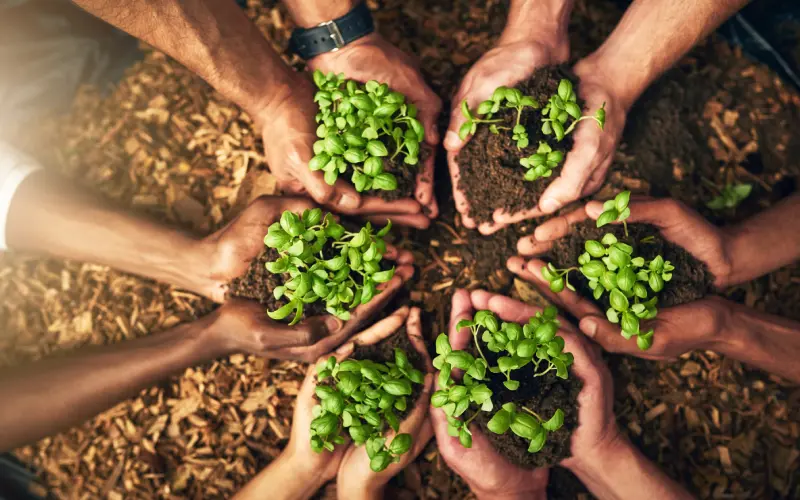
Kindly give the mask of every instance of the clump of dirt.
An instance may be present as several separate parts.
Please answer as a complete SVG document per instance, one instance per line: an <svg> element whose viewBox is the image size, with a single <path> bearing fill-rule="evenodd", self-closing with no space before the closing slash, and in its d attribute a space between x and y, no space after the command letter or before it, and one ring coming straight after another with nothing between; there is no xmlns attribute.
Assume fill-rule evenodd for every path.
<svg viewBox="0 0 800 500"><path fill-rule="evenodd" d="M570 377L566 380L558 378L553 371L536 378L534 365L530 364L513 372L513 379L521 381L517 391L509 391L503 384L506 379L504 375L487 372L486 384L493 393L492 400L495 406L492 412L480 411L474 421L499 453L515 465L526 468L550 467L556 465L571 455L570 448L571 435L578 423L578 410L577 398L583 385L582 381L570 372ZM516 435L510 430L503 434L496 434L490 431L487 426L492 417L501 406L510 402L515 403L519 412L524 407L538 414L543 420L547 420L560 408L564 413L564 424L559 430L549 433L544 447L537 453L528 452L529 441ZM498 353L494 353L484 348L483 352L490 366L497 366ZM469 350L475 356L479 355L473 343ZM475 409L474 404L467 414Z"/></svg>
<svg viewBox="0 0 800 500"><path fill-rule="evenodd" d="M681 247L662 238L657 228L649 224L629 224L627 238L621 225L611 225L597 228L594 221L585 221L574 226L569 234L556 242L546 258L558 268L563 269L577 265L578 258L585 250L584 243L588 240L600 240L606 233L613 233L619 240L631 245L634 249L633 255L643 257L648 261L659 255L671 262L675 267L672 278L658 294L658 307L670 307L698 300L712 292L714 277L705 264L697 259ZM592 291L588 285L588 281L581 273L572 272L570 276L570 281L581 295L592 298ZM608 294L604 294L600 301L605 309L609 307Z"/></svg>
<svg viewBox="0 0 800 500"><path fill-rule="evenodd" d="M524 181L525 168L520 164L520 159L535 154L540 141L547 141L553 149L568 153L574 145L570 134L557 144L553 136L544 136L541 131L541 111L525 109L519 122L526 128L530 140L529 146L520 150L512 139L511 131L501 130L499 134L492 134L486 124L479 125L476 133L459 153L456 159L459 166L460 176L458 187L464 194L469 204L469 216L479 223L492 221L493 212L499 208L508 213L534 208L550 181L558 177L564 162L554 169L551 177L530 181ZM516 87L526 95L532 96L542 107L557 90L560 80L566 78L573 82L574 90L578 95L578 79L566 65L538 69L532 78ZM513 128L516 122L517 113L513 110L504 110L494 117L505 120L500 125ZM579 100L578 104L583 108L583 102Z"/></svg>
<svg viewBox="0 0 800 500"><path fill-rule="evenodd" d="M356 360L361 360L368 359L375 362L380 363L394 362L395 358L394 350L399 349L406 354L410 363L417 369L426 374L427 368L423 355L419 353L410 340L407 331L404 326L391 336L373 345L365 345L356 347L353 353L350 357ZM398 418L402 421L413 409L423 390L423 385L419 384L412 384L412 393L408 398L408 403L405 410L396 412Z"/></svg>

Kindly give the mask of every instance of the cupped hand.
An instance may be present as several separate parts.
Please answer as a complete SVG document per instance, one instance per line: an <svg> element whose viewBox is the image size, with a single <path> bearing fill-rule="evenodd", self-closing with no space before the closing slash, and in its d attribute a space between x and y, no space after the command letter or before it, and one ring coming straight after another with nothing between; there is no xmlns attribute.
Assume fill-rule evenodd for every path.
<svg viewBox="0 0 800 500"><path fill-rule="evenodd" d="M267 104L254 115L255 124L262 132L266 161L280 188L285 193L297 195L308 195L319 204L335 212L352 215L376 215L391 216L398 223L426 229L430 221L421 214L419 204L413 200L401 200L394 202L386 202L377 197L360 195L346 179L339 179L333 186L326 184L322 172L309 170L308 164L313 156L313 144L317 141L315 116L318 112L314 99L314 88L307 75L298 74L294 79L293 85L280 95L272 96Z"/></svg>
<svg viewBox="0 0 800 500"><path fill-rule="evenodd" d="M469 228L476 228L476 223L469 215L469 204L464 194L459 189L460 170L456 158L466 142L459 137L459 129L466 120L461 111L462 102L466 100L471 110L476 108L483 101L490 98L497 87L503 86L512 87L530 78L536 70L554 64L564 62L568 56L568 49L561 48L555 49L549 45L527 41L509 43L500 43L482 56L472 67L465 76L458 91L453 99L450 122L444 143L447 154L456 208L461 215L463 224ZM502 212L498 209L495 213L495 222L482 224L477 229L484 234L491 234L511 222L501 223L498 219Z"/></svg>
<svg viewBox="0 0 800 500"><path fill-rule="evenodd" d="M580 330L610 352L625 353L648 359L672 359L695 349L716 349L723 339L730 303L720 298L712 297L682 305L659 310L657 318L643 324L645 330L654 329L653 345L646 352L639 349L636 342L624 339L620 334L618 325L613 325L594 302L566 289L556 294L549 290L549 284L540 271L546 263L538 258L527 262L521 257L512 257L508 262L508 269L537 286L541 292L580 321ZM726 251L726 235L681 203L671 199L658 199L642 198L632 200L629 205L631 213L626 223L649 223L657 227L664 238L682 247L708 266L715 277L715 285L720 288L727 285L731 271L731 263ZM596 220L602 212L602 203L593 201L584 207L565 215L553 218L536 228L533 235L522 238L518 243L518 251L525 256L541 255L552 248L553 242L569 234L572 225L591 219Z"/></svg>
<svg viewBox="0 0 800 500"><path fill-rule="evenodd" d="M423 389L414 407L400 426L399 433L406 433L411 435L413 443L411 449L400 457L400 461L389 465L386 469L378 473L372 471L370 467L370 459L363 446L350 445L347 449L338 471L337 492L339 498L354 499L379 497L388 481L401 471L419 455L433 436L433 431L428 415L428 407L433 384L432 365L422 335L419 308L411 308L403 307L387 318L353 338L353 345L370 345L376 343L393 334L405 323L406 331L412 344L423 357L425 361L427 374L424 380ZM386 437L389 444L396 433L390 432Z"/></svg>
<svg viewBox="0 0 800 500"><path fill-rule="evenodd" d="M271 225L280 219L282 213L287 210L297 213L317 207L315 203L307 198L282 196L261 196L255 200L232 221L223 228L203 239L200 243L202 254L206 256L208 268L198 271L204 274L205 278L196 280L203 283L196 291L220 304L226 300L227 286L230 281L243 275L248 269L253 259L259 256L265 248L263 239ZM390 247L387 251L386 258L394 260L400 265L411 264L413 260L409 252L396 250ZM377 223L384 224L388 219L395 223L404 216L394 216L390 217L375 215L367 218Z"/></svg>
<svg viewBox="0 0 800 500"><path fill-rule="evenodd" d="M625 223L645 223L655 225L665 239L683 248L699 260L705 263L715 278L714 285L721 289L729 284L732 266L727 250L727 237L725 233L711 224L701 216L678 201L671 199L633 198L629 204L631 214ZM569 234L571 226L588 219L596 220L603 211L602 202L592 201L584 207L565 215L552 218L536 228L533 235L524 237L518 241L518 252L524 256L534 256L543 254L552 248L553 242Z"/></svg>
<svg viewBox="0 0 800 500"><path fill-rule="evenodd" d="M579 407L578 426L573 432L571 440L571 457L563 461L561 465L570 468L585 465L596 457L605 455L605 451L617 446L622 439L618 429L613 411L613 383L610 371L602 360L599 349L576 331L566 320L560 317L561 327L558 334L563 337L565 344L564 351L572 353L575 359L570 369L584 383L577 400ZM490 310L504 321L523 323L542 309L506 297L480 290L471 292L471 300L474 308Z"/></svg>
<svg viewBox="0 0 800 500"><path fill-rule="evenodd" d="M551 214L567 204L597 191L603 184L624 129L628 108L621 98L615 95L607 83L612 75L606 75L600 68L586 60L576 63L574 71L579 80L578 95L584 102L584 108L592 112L604 106L606 114L604 126L601 130L593 120L585 120L576 127L573 138L574 142L572 150L567 154L565 162L559 176L551 182L541 197L536 210L499 218L503 223L507 224L544 214Z"/></svg>
<svg viewBox="0 0 800 500"><path fill-rule="evenodd" d="M441 101L425 82L415 62L406 54L391 44L377 33L373 33L356 41L337 51L322 54L310 60L308 64L312 70L319 70L324 72L343 73L347 78L363 82L374 80L388 84L390 88L403 94L418 107L418 118L425 129L425 142L433 148L438 145L439 137L436 121L441 110ZM435 218L438 214L438 208L433 191L434 153L425 160L417 177L417 185L415 195L416 203L406 200L391 202L365 201L365 205L371 206L375 204L375 211L381 213L396 213L403 207L405 213L413 213L412 207L423 207L430 218ZM310 116L316 115L316 110Z"/></svg>
<svg viewBox="0 0 800 500"><path fill-rule="evenodd" d="M548 469L524 469L510 463L496 452L486 436L473 424L470 430L472 434L472 448L466 448L461 445L458 438L451 437L447 432L448 424L447 417L441 409L431 408L431 418L440 454L447 464L467 482L473 492L481 499L525 498L538 499L545 499L548 476ZM465 290L457 290L453 296L449 332L449 337L452 348L457 350L466 348L472 338L467 327L458 332L456 326L460 320L472 318L476 309L488 309L488 300L479 304L474 304L469 292Z"/></svg>

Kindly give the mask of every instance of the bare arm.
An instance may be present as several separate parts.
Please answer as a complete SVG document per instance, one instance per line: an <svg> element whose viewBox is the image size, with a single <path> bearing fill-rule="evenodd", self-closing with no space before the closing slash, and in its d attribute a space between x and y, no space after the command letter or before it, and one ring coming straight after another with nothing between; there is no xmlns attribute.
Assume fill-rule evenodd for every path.
<svg viewBox="0 0 800 500"><path fill-rule="evenodd" d="M633 498L655 498L667 500L683 500L692 498L688 491L671 479L653 463L644 456L626 438L620 437L612 443L600 449L590 457L577 461L568 467L595 496L602 500L621 500Z"/></svg>
<svg viewBox="0 0 800 500"><path fill-rule="evenodd" d="M262 500L268 492L270 500L291 500L311 498L326 482L327 478L321 477L318 471L308 469L302 457L294 457L289 450L284 450L278 457L244 486L235 496L233 500ZM278 489L274 488L278 484L282 486Z"/></svg>
<svg viewBox="0 0 800 500"><path fill-rule="evenodd" d="M727 250L732 269L729 283L734 284L749 281L800 259L800 195L795 194L770 208L725 231L727 242Z"/></svg>
<svg viewBox="0 0 800 500"><path fill-rule="evenodd" d="M13 196L6 225L6 236L10 248L69 259L102 264L171 284L208 296L215 286L209 276L202 273L210 268L211 256L201 241L171 228L162 226L144 218L133 216L112 207L89 194L76 189L65 179L37 173L24 180Z"/></svg>
<svg viewBox="0 0 800 500"><path fill-rule="evenodd" d="M632 3L611 35L596 52L579 63L576 72L601 72L610 88L624 108L628 109L643 91L661 74L670 67L692 47L746 4L748 0L637 0Z"/></svg>
<svg viewBox="0 0 800 500"><path fill-rule="evenodd" d="M17 368L7 368L0 373L0 451L7 451L80 423L126 398L132 397L141 390L192 365L211 359L223 353L222 343L211 340L212 321L205 318L194 323L179 326L165 332L112 346L85 349L75 353L56 357Z"/></svg>
<svg viewBox="0 0 800 500"><path fill-rule="evenodd" d="M291 93L293 71L284 63L256 27L235 4L233 0L132 0L121 2L110 0L73 0L76 4L92 14L168 54L197 74L224 95L238 104L257 119L270 102L278 103Z"/></svg>
<svg viewBox="0 0 800 500"><path fill-rule="evenodd" d="M568 32L569 19L575 0L512 0L510 6L506 25L498 43L508 44L533 40L543 44L550 45L558 50L568 51L569 47ZM564 59L568 55L564 54Z"/></svg>

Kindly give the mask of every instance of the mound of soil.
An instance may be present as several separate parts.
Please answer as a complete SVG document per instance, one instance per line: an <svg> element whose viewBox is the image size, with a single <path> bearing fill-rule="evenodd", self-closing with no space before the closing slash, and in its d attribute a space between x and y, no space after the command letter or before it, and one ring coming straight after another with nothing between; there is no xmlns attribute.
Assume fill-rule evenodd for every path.
<svg viewBox="0 0 800 500"><path fill-rule="evenodd" d="M531 182L524 180L525 168L519 163L520 159L535 154L540 141L547 141L553 149L566 153L571 150L573 142L570 134L557 144L553 136L544 136L541 131L541 110L526 110L522 114L520 122L527 130L530 142L527 148L518 149L510 131L501 130L499 134L492 134L486 124L479 125L477 131L456 157L460 172L458 187L464 194L469 204L469 215L479 223L492 221L493 212L499 208L509 213L534 208L550 181L558 177L564 162L554 169L552 176ZM578 93L578 79L567 66L561 65L538 70L532 78L516 87L525 95L532 96L542 107L557 90L560 80L566 78L573 82L575 92ZM504 120L500 125L513 128L516 121L516 110L505 110L495 116ZM583 102L579 100L579 105L583 108Z"/></svg>
<svg viewBox="0 0 800 500"><path fill-rule="evenodd" d="M485 383L493 393L492 400L495 406L492 412L480 412L474 420L497 451L515 465L526 468L550 467L556 465L570 456L570 445L571 435L578 423L578 409L577 398L584 383L572 373L567 380L559 379L552 371L543 376L534 377L535 369L531 363L521 369L513 372L513 378L520 381L520 387L515 391L510 391L502 384L506 380L504 375L487 372L488 379ZM560 408L564 413L564 425L557 431L550 433L542 450L536 453L528 452L529 441L509 431L502 435L491 432L486 425L502 404L513 402L519 412L523 406L537 413L542 419L547 420ZM482 347L483 352L490 366L496 366L499 354ZM469 349L474 356L479 355L473 343ZM478 408L473 405L468 414Z"/></svg>
<svg viewBox="0 0 800 500"><path fill-rule="evenodd" d="M621 241L628 243L634 248L633 256L641 256L648 260L660 255L675 266L673 277L658 294L657 306L661 308L675 306L700 299L712 292L714 277L705 264L694 257L681 247L663 239L655 226L648 224L628 224L629 237L625 237L622 225L608 225L598 229L594 221L589 220L575 225L569 235L557 241L548 255L548 259L558 268L562 269L577 265L578 257L585 251L584 244L587 239L600 240L606 233L612 233ZM581 295L592 298L592 291L588 285L588 280L580 273L572 272L570 276L570 281ZM609 306L609 294L604 294L600 301L606 310Z"/></svg>

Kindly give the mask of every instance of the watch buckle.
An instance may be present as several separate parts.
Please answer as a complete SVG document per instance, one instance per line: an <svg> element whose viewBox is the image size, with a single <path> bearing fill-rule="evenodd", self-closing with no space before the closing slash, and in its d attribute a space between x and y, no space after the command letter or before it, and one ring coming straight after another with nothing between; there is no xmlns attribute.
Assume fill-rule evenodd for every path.
<svg viewBox="0 0 800 500"><path fill-rule="evenodd" d="M345 42L342 35L340 30L335 20L331 20L319 24L318 26L327 28L330 37L333 41L336 47L331 51L336 51L345 46Z"/></svg>

